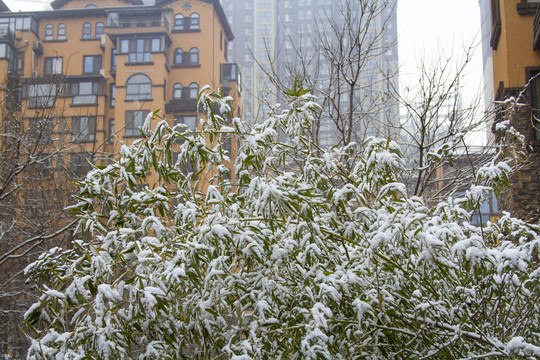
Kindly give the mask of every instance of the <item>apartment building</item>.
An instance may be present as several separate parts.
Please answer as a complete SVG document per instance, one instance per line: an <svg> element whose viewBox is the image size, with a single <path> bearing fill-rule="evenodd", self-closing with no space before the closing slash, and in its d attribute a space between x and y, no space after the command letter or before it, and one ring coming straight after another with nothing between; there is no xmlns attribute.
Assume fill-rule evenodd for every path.
<svg viewBox="0 0 540 360"><path fill-rule="evenodd" d="M189 1L158 0L154 6L145 6L141 0L54 0L50 11L7 13L0 17L0 73L8 84L2 93L4 103L27 120L30 129L32 122L41 122L44 115L60 120L48 124L47 131L65 133L64 141L84 145L71 154L70 166L74 169L87 163L82 159L98 146L106 153L117 153L122 143L129 143L139 136L139 129L147 114L156 109L163 111L171 122L181 122L192 128L197 124L196 98L201 87L208 84L216 88L233 87L233 93L238 97L238 72L235 64L228 63L227 44L234 38L219 2L211 0Z"/></svg>
<svg viewBox="0 0 540 360"><path fill-rule="evenodd" d="M245 117L253 122L268 113L276 103L284 103L283 89L292 86L295 77L312 89L326 110L317 131L320 145L326 147L337 143L342 136L336 127L342 125L344 114L350 109L356 119L354 129L356 140L372 135L385 137L394 135L399 123L399 104L389 94L398 87L397 0L365 0L359 1L331 0L222 0L223 6L237 40L230 44L231 59L242 66L245 86L244 105ZM343 79L345 73L359 77L352 87L344 81L338 83L337 79ZM340 68L341 64L349 61L358 67L348 69ZM339 53L340 42L350 49L350 53ZM353 32L357 34L362 44L355 44ZM324 104L324 98L335 100Z"/></svg>
<svg viewBox="0 0 540 360"><path fill-rule="evenodd" d="M490 40L493 62L493 83L496 90L494 100L500 101L513 97L525 105L517 109L510 118L510 125L517 129L524 137L529 148L527 161L523 163L523 167L512 176L511 181L512 187L502 195L499 202L501 210L508 210L520 218L531 220L538 220L540 216L540 79L540 18L539 0L491 0L491 35ZM503 119L507 119L507 113L502 113L495 119L496 123ZM505 111L501 106L500 110Z"/></svg>
<svg viewBox="0 0 540 360"><path fill-rule="evenodd" d="M218 0L157 0L154 5L145 5L142 0L54 0L49 11L12 12L0 1L0 126L3 135L0 140L0 271L3 275L0 285L0 356L24 357L27 345L25 337L20 328L22 316L32 301L31 290L24 282L24 268L35 254L52 246L64 246L55 239L41 237L63 227L70 221L63 208L73 202L74 179L84 175L91 167L89 160L100 165L107 163L109 157L117 154L123 144L129 144L141 136L139 130L150 111L158 110L171 125L181 123L190 128L199 127L197 97L202 86L209 85L235 97L234 114L240 114L240 73L237 65L229 62L228 45L233 39L233 34ZM200 174L201 191L208 185L205 174ZM224 141L233 155L237 144ZM186 172L193 170L186 165Z"/></svg>

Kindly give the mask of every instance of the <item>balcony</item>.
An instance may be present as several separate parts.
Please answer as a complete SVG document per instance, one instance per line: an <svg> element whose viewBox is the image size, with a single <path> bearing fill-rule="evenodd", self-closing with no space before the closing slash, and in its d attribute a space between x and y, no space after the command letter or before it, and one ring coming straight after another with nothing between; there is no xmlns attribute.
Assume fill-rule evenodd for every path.
<svg viewBox="0 0 540 360"><path fill-rule="evenodd" d="M196 112L197 110L197 100L195 99L178 99L176 100L172 100L168 103L165 106L165 112L168 113L191 112Z"/></svg>
<svg viewBox="0 0 540 360"><path fill-rule="evenodd" d="M0 41L5 42L3 41L13 44L15 40L15 35L13 31L7 28L4 28L0 29Z"/></svg>
<svg viewBox="0 0 540 360"><path fill-rule="evenodd" d="M169 32L169 23L164 13L160 11L157 12L147 9L144 11L131 11L119 13L117 12L112 12L108 14L108 22L109 32L116 33L133 33L133 29L143 28L147 31L151 28L157 28L152 31L162 31Z"/></svg>

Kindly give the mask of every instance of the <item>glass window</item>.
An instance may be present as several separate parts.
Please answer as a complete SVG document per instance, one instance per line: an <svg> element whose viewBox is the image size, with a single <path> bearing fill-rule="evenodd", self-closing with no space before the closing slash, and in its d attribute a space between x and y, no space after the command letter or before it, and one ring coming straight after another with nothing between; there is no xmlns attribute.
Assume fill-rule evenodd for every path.
<svg viewBox="0 0 540 360"><path fill-rule="evenodd" d="M104 34L104 24L101 22L97 22L95 26L95 38L101 38L101 35Z"/></svg>
<svg viewBox="0 0 540 360"><path fill-rule="evenodd" d="M97 98L99 86L98 82L83 81L81 82L71 83L71 96L73 96L72 103L77 105L90 104L97 104Z"/></svg>
<svg viewBox="0 0 540 360"><path fill-rule="evenodd" d="M197 128L197 117L194 115L191 115L187 116L179 116L175 117L175 125L177 125L181 124L185 125L188 130L195 131Z"/></svg>
<svg viewBox="0 0 540 360"><path fill-rule="evenodd" d="M190 84L189 89L189 98L192 99L196 99L198 95L198 84L194 82Z"/></svg>
<svg viewBox="0 0 540 360"><path fill-rule="evenodd" d="M44 107L51 107L54 105L55 99L57 95L57 89L56 84L35 84L33 85L29 85L28 90L29 101L29 105L31 108Z"/></svg>
<svg viewBox="0 0 540 360"><path fill-rule="evenodd" d="M151 51L153 52L157 52L161 51L161 42L159 38L153 38L155 39L151 39Z"/></svg>
<svg viewBox="0 0 540 360"><path fill-rule="evenodd" d="M62 68L63 58L61 57L46 57L44 60L44 74L47 75L62 74Z"/></svg>
<svg viewBox="0 0 540 360"><path fill-rule="evenodd" d="M154 52L161 51L161 38L155 38L151 39L150 38L146 39L124 39L120 41L120 53L129 53L128 59L129 63L134 63L151 62L152 60L151 53Z"/></svg>
<svg viewBox="0 0 540 360"><path fill-rule="evenodd" d="M84 56L83 59L83 73L86 74L96 74L100 72L101 66L101 55L91 55L89 56Z"/></svg>
<svg viewBox="0 0 540 360"><path fill-rule="evenodd" d="M79 117L74 117L72 120L72 137L74 141L79 142L90 142L95 140L96 124L96 118L93 116L81 116Z"/></svg>
<svg viewBox="0 0 540 360"><path fill-rule="evenodd" d="M87 153L71 153L70 158L70 171L74 174L78 176L85 176L92 168L90 161L91 161L91 155Z"/></svg>
<svg viewBox="0 0 540 360"><path fill-rule="evenodd" d="M42 144L48 144L52 142L53 127L53 123L52 119L34 118L30 118L29 121L28 135L33 145L37 143Z"/></svg>
<svg viewBox="0 0 540 360"><path fill-rule="evenodd" d="M112 119L109 119L108 127L108 131L106 143L111 144L114 142L115 128L115 122L114 118L110 118Z"/></svg>
<svg viewBox="0 0 540 360"><path fill-rule="evenodd" d="M83 25L82 34L82 38L85 39L89 39L91 38L92 26L90 23L86 23Z"/></svg>
<svg viewBox="0 0 540 360"><path fill-rule="evenodd" d="M139 111L126 111L125 132L125 136L129 137L138 136L140 135L139 129L141 128L144 123L144 121L150 112L145 110L141 110Z"/></svg>
<svg viewBox="0 0 540 360"><path fill-rule="evenodd" d="M190 30L196 30L200 29L200 18L198 13L194 13L190 15L190 24L189 26Z"/></svg>
<svg viewBox="0 0 540 360"><path fill-rule="evenodd" d="M199 62L199 52L198 48L193 48L191 49L190 50L190 55L189 60L190 64L198 64Z"/></svg>
<svg viewBox="0 0 540 360"><path fill-rule="evenodd" d="M110 85L110 107L115 107L116 93L116 87L114 83Z"/></svg>
<svg viewBox="0 0 540 360"><path fill-rule="evenodd" d="M66 28L65 24L60 24L58 25L57 34L57 39L60 40L66 40Z"/></svg>
<svg viewBox="0 0 540 360"><path fill-rule="evenodd" d="M54 29L52 24L47 24L45 27L44 41L45 40L53 40L53 33Z"/></svg>
<svg viewBox="0 0 540 360"><path fill-rule="evenodd" d="M176 48L174 52L174 64L180 64L184 63L183 58L183 54L184 54L182 49L180 48Z"/></svg>
<svg viewBox="0 0 540 360"><path fill-rule="evenodd" d="M175 83L173 87L173 99L181 99L182 97L183 86L179 83Z"/></svg>
<svg viewBox="0 0 540 360"><path fill-rule="evenodd" d="M147 76L143 74L135 74L128 79L126 83L126 100L151 100L152 96L151 87L151 79Z"/></svg>
<svg viewBox="0 0 540 360"><path fill-rule="evenodd" d="M184 16L181 14L176 14L174 20L174 30L184 30Z"/></svg>

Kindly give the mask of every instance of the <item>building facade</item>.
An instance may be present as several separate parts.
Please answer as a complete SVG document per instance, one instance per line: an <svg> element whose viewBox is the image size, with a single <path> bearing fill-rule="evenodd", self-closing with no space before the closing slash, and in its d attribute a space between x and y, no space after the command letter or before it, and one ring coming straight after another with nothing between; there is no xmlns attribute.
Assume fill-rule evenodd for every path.
<svg viewBox="0 0 540 360"><path fill-rule="evenodd" d="M122 145L131 143L141 136L139 130L148 114L156 110L172 125L181 123L192 129L199 126L197 99L200 89L207 84L237 98L232 107L236 116L240 111L240 73L237 65L229 62L228 45L234 38L219 0L157 0L154 5L145 5L142 0L56 0L51 3L53 11L13 12L0 6L0 75L2 83L0 90L1 131L3 135L0 139L0 269L5 279L0 284L0 354L24 358L27 343L20 327L26 306L33 301L30 288L24 284L23 269L36 253L52 246L52 237L42 238L43 234L53 233L70 221L63 207L73 201L74 179L85 174L91 167L89 160L99 165L107 164L110 156L118 154ZM26 248L21 245L28 238L38 239L37 246ZM208 183L205 176L212 177L201 173L199 184L203 192ZM237 144L224 142L232 156ZM58 182L66 173L68 181ZM54 211L46 205L57 204Z"/></svg>
<svg viewBox="0 0 540 360"><path fill-rule="evenodd" d="M344 141L343 129L350 113L356 120L351 130L356 134L349 140L359 140L369 135L386 137L393 136L399 122L399 104L390 94L398 89L398 68L396 0L364 0L360 1L308 0L222 0L223 7L238 40L230 45L231 59L242 66L245 86L244 107L246 118L253 121L269 112L276 103L284 103L283 91L292 87L295 79L312 90L325 110L316 131L320 146L326 147ZM346 77L355 78L352 84L341 80ZM347 69L342 65L346 63L351 64Z"/></svg>
<svg viewBox="0 0 540 360"><path fill-rule="evenodd" d="M510 124L523 135L528 146L528 160L523 163L523 167L513 175L511 180L512 186L506 193L502 194L500 201L500 209L511 211L514 215L524 219L533 220L538 220L540 213L540 79L540 16L538 10L539 0L491 0L491 33L490 42L493 60L493 81L495 89L495 100L502 101L511 97L515 98L524 105L517 108L510 116ZM507 120L508 116L502 104L500 116L495 120Z"/></svg>

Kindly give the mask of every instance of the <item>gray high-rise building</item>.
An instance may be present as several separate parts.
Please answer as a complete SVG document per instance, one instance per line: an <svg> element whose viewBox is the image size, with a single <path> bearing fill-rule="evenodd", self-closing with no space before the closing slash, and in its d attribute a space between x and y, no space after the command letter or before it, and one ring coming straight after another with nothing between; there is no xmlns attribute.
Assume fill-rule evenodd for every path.
<svg viewBox="0 0 540 360"><path fill-rule="evenodd" d="M245 93L243 97L244 116L249 121L256 121L262 115L267 114L276 103L283 103L283 90L292 86L295 79L312 90L323 108L317 127L319 145L325 146L357 140L361 140L370 135L383 137L394 136L399 126L399 104L391 94L398 90L397 13L397 0L220 0L236 38L229 46L230 60L242 64Z"/></svg>

